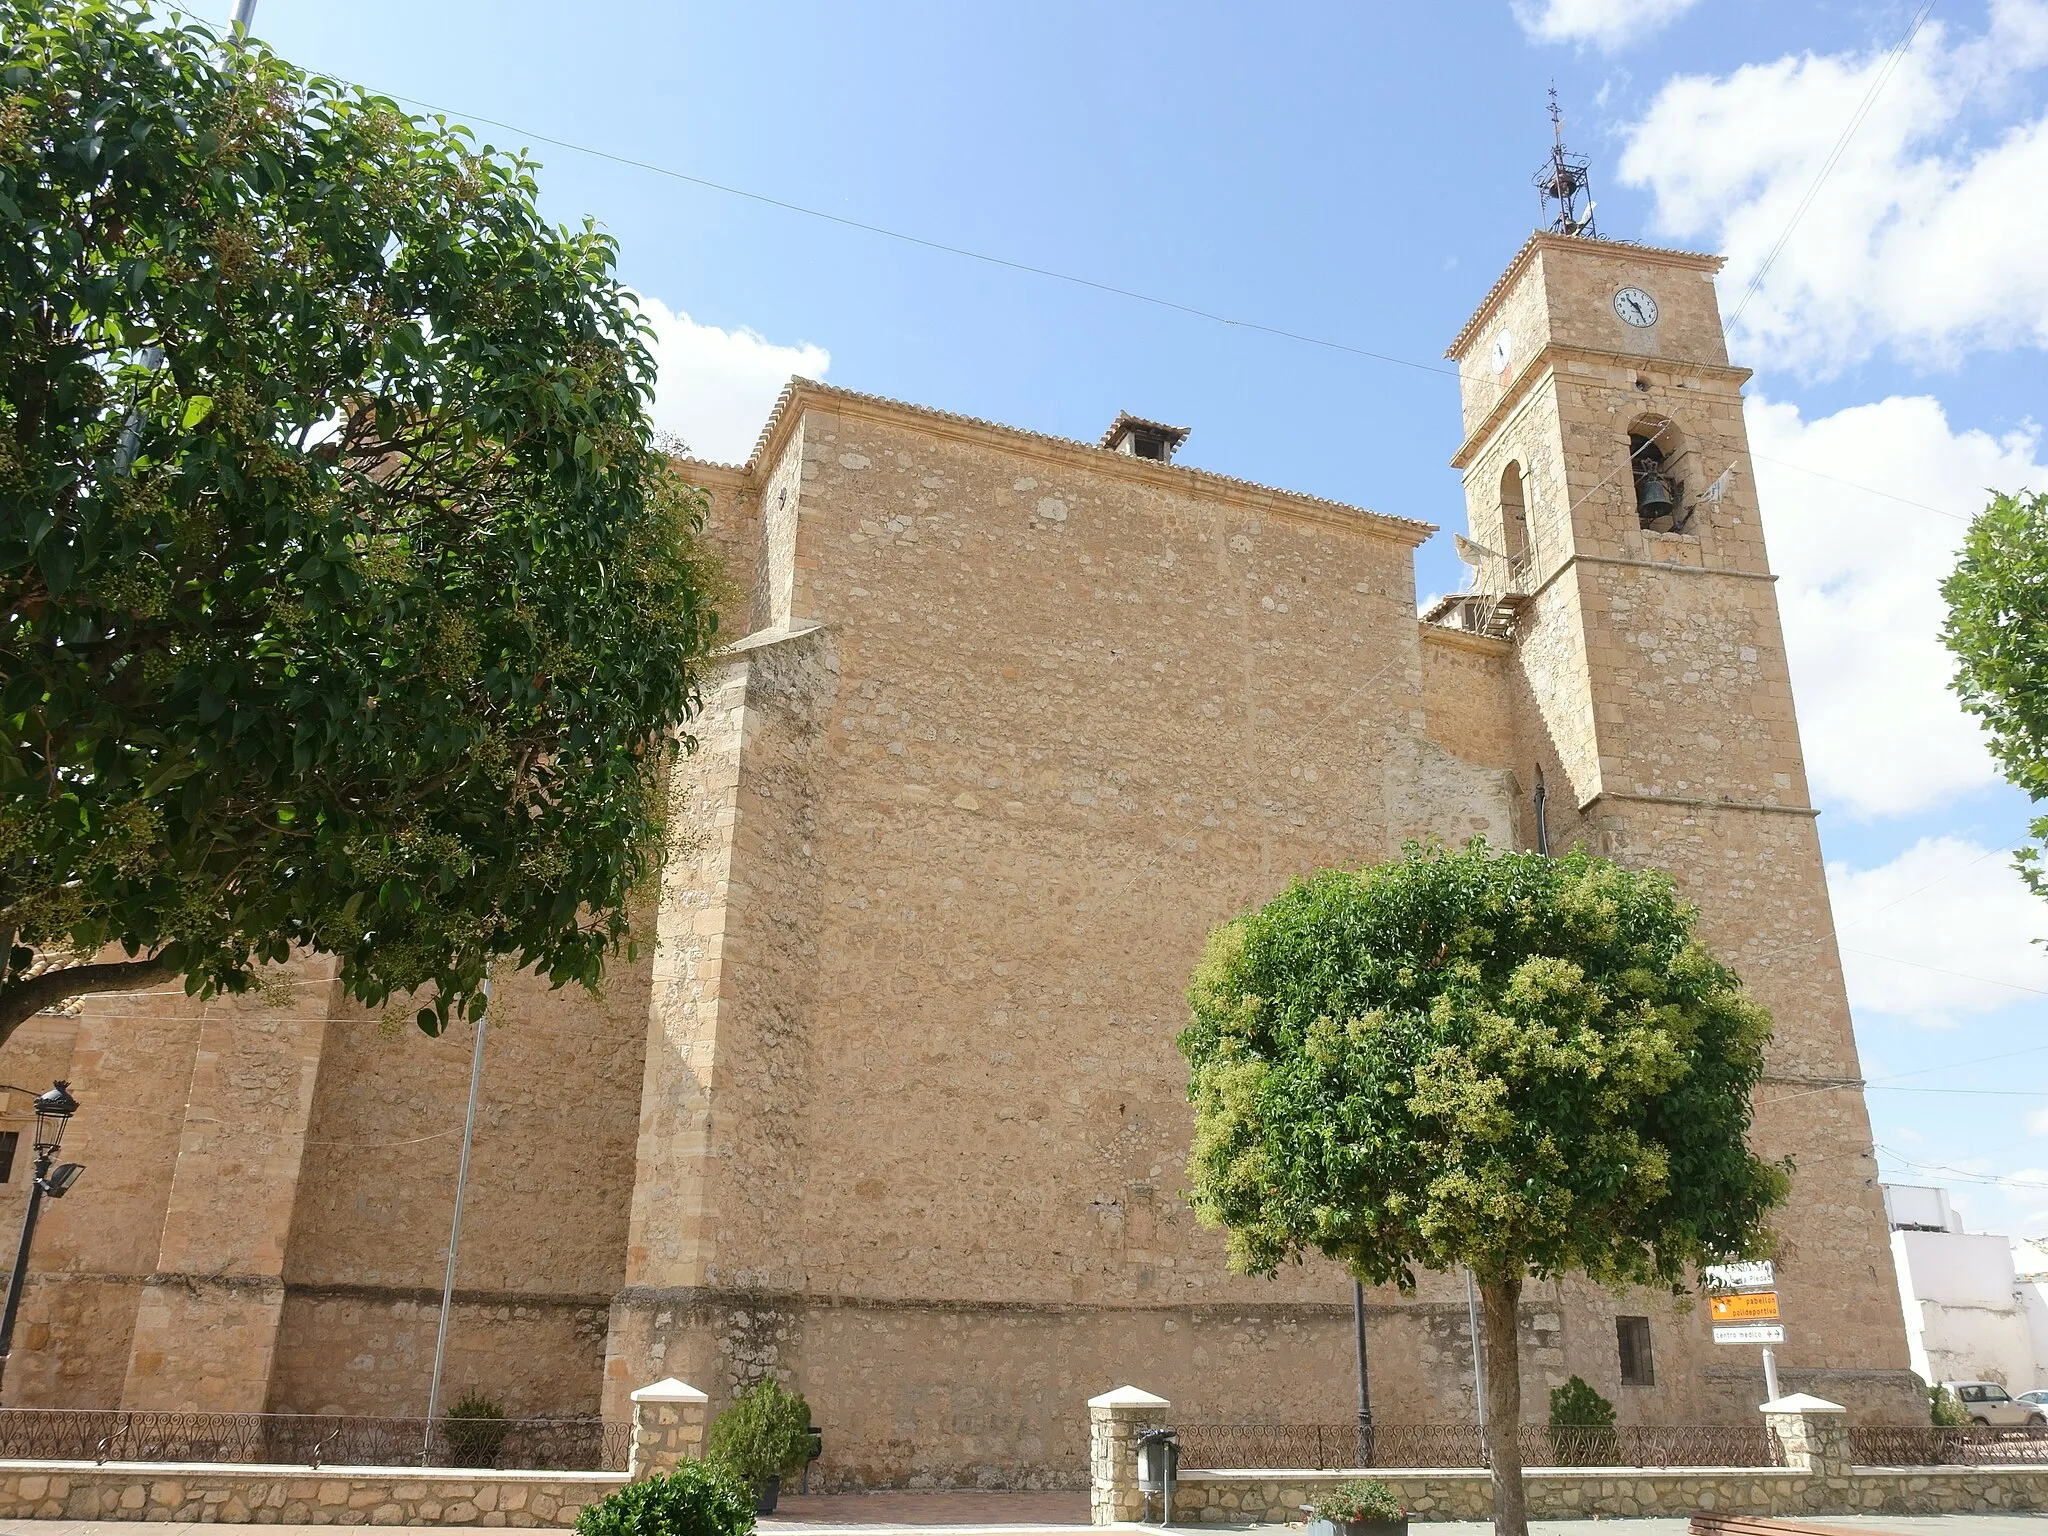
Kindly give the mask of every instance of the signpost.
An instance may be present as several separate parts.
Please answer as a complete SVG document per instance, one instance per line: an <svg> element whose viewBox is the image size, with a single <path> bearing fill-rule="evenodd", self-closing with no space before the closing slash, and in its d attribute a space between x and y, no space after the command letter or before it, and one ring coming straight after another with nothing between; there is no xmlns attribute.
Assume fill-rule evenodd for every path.
<svg viewBox="0 0 2048 1536"><path fill-rule="evenodd" d="M1715 1295L1710 1298L1710 1317L1714 1323L1728 1323L1774 1321L1780 1318L1778 1295L1774 1290L1726 1295Z"/></svg>
<svg viewBox="0 0 2048 1536"><path fill-rule="evenodd" d="M1711 1289L1735 1291L1771 1288L1776 1284L1774 1262L1766 1260L1709 1266L1703 1274Z"/></svg>
<svg viewBox="0 0 2048 1536"><path fill-rule="evenodd" d="M1711 1291L1709 1308L1715 1344L1761 1345L1768 1400L1780 1397L1773 1346L1784 1342L1786 1334L1782 1326L1774 1263L1767 1260L1709 1266L1703 1274Z"/></svg>

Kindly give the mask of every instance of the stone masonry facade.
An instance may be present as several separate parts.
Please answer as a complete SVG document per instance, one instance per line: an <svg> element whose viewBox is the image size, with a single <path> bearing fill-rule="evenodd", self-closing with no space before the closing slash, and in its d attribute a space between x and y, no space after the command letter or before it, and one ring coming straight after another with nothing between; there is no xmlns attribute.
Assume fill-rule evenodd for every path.
<svg viewBox="0 0 2048 1536"><path fill-rule="evenodd" d="M1429 525L1092 446L793 380L745 467L694 465L728 569L748 590L671 787L673 847L639 924L656 941L593 997L501 977L489 1039L445 1383L525 1414L630 1414L629 1393L664 1376L702 1385L711 1411L769 1373L804 1390L824 1431L826 1485L1085 1486L1090 1448L1070 1405L1133 1378L1169 1393L1183 1422L1342 1420L1352 1409L1350 1282L1323 1264L1260 1281L1232 1275L1180 1196L1190 1121L1175 1036L1204 932L1312 869L1385 859L1411 837L1534 846L1540 781L1549 840L1671 870L1778 1024L1755 1142L1799 1167L1782 1230L1783 1382L1883 1420L1917 1413L1742 416L1705 257L1537 235L1456 339L1477 599L1418 621L1413 556ZM27 1025L6 1048L8 1082L69 1078L84 1105L65 1150L91 1171L46 1217L5 1394L16 1405L420 1414L425 1404L473 1037L430 1040L345 1004L323 961L303 959L255 996L198 1003L178 990L95 998ZM1570 1283L1530 1287L1525 1304L1527 1409L1576 1371L1638 1422L1723 1422L1752 1414L1762 1386L1754 1351L1714 1347L1702 1310ZM1375 1413L1386 1423L1468 1419L1474 1407L1462 1280L1428 1275L1415 1295L1368 1295ZM1677 533L1640 526L1628 463L1630 434L1657 432L1696 506ZM1621 1383L1616 1317L1649 1319L1654 1379ZM1624 283L1656 295L1656 326L1625 327L1610 302ZM24 1198L20 1172L0 1187L0 1230L11 1231Z"/></svg>

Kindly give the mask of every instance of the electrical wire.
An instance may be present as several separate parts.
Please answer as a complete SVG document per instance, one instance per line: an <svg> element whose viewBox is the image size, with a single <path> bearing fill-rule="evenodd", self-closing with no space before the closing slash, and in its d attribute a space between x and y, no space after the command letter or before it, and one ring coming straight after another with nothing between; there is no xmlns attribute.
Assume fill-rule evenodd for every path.
<svg viewBox="0 0 2048 1536"><path fill-rule="evenodd" d="M337 82L419 108L457 122L475 122L582 155L902 243L1147 304L1236 329L1247 330L1449 378L1458 378L1459 370L1394 355L1321 336L1228 315L1136 289L842 215L631 156L566 139L482 114L463 112L399 92L384 92L337 74L326 75ZM1969 517L1752 450L1751 457L1968 523ZM1724 328L1732 327L1821 184L1817 181ZM1823 171L1823 181L1872 104L1886 77L1882 71ZM1928 0L1886 65L1894 68L1931 11L1934 0ZM1566 514L1615 477L1617 470L1576 499Z"/></svg>
<svg viewBox="0 0 2048 1536"><path fill-rule="evenodd" d="M2048 990L1952 970L1894 956L1844 947L1842 952L1891 962L1956 978L2005 987L2015 990L2048 997Z"/></svg>
<svg viewBox="0 0 2048 1536"><path fill-rule="evenodd" d="M1911 45L1933 8L1936 0L1927 0L1911 22L1905 34L1880 67L1864 97L1832 149L1815 180L1797 206L1785 229L1767 254L1733 312L1724 324L1724 332L1732 331L1832 172Z"/></svg>

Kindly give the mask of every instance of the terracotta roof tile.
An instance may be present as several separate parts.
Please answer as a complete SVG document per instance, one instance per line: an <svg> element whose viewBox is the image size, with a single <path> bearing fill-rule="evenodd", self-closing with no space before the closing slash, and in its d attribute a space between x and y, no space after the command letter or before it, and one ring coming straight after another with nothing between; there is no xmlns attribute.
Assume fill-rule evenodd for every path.
<svg viewBox="0 0 2048 1536"><path fill-rule="evenodd" d="M1192 467L1118 454L1098 445L831 385L794 375L783 389L744 466L731 466L700 459L716 468L757 471L774 436L800 393L877 405L944 422L975 427L1100 456L1108 466L1130 467L1143 464L1146 471L1174 474L1338 510L1428 535L1437 531L1434 524Z"/></svg>

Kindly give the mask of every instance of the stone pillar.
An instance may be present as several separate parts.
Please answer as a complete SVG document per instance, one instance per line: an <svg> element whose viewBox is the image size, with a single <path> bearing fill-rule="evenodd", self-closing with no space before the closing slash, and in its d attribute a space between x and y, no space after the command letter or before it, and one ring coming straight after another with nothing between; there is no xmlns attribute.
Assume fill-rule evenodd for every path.
<svg viewBox="0 0 2048 1536"><path fill-rule="evenodd" d="M1147 1429L1165 1425L1171 1407L1168 1400L1128 1385L1090 1399L1091 1523L1099 1526L1142 1519L1144 1497L1139 1493L1136 1456L1139 1436Z"/></svg>
<svg viewBox="0 0 2048 1536"><path fill-rule="evenodd" d="M265 1411L285 1292L283 1273L329 1010L339 1001L333 960L302 955L282 969L283 1003L274 989L214 998L203 1005L180 1138L152 1270L140 1292L121 1404L125 1409L247 1413Z"/></svg>
<svg viewBox="0 0 2048 1536"><path fill-rule="evenodd" d="M708 1395L672 1376L631 1393L633 1437L629 1463L629 1481L640 1481L672 1470L683 1461L701 1457L704 1445Z"/></svg>
<svg viewBox="0 0 2048 1536"><path fill-rule="evenodd" d="M1768 1427L1777 1434L1789 1469L1807 1473L1812 1479L1805 1501L1813 1509L1848 1509L1850 1500L1849 1474L1851 1465L1847 1413L1843 1406L1800 1392L1760 1405Z"/></svg>

